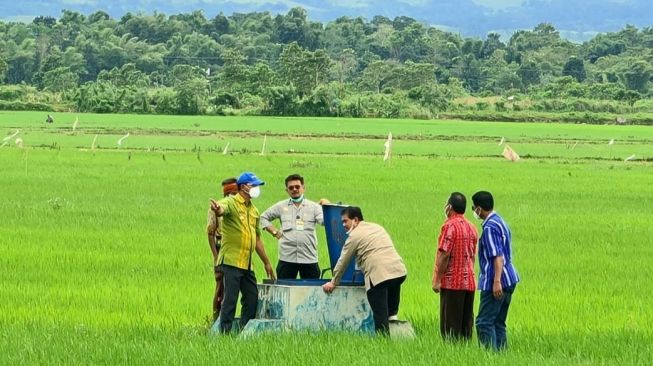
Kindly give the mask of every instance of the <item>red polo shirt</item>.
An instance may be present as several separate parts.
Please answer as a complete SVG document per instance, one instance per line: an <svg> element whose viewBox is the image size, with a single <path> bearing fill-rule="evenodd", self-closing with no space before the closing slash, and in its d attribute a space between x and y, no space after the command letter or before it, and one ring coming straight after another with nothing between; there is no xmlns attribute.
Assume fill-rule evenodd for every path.
<svg viewBox="0 0 653 366"><path fill-rule="evenodd" d="M474 268L474 259L476 252L478 237L476 228L461 214L453 214L442 226L438 241L438 250L450 253L450 256L447 269L441 281L441 288L453 290L460 290L475 291L476 287Z"/></svg>

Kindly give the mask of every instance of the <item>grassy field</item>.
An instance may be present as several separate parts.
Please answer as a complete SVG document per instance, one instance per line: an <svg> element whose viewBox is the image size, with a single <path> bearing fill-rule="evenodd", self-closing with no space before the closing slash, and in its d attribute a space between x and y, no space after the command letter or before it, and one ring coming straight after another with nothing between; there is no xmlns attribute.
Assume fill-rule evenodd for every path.
<svg viewBox="0 0 653 366"><path fill-rule="evenodd" d="M25 148L19 149L12 140L0 150L1 221L0 226L0 364L67 363L128 364L314 364L318 363L381 364L649 364L653 341L653 308L647 296L653 289L648 270L653 263L653 128L630 126L595 126L552 124L517 124L441 121L347 120L81 115L77 132L70 131L75 115L55 115L56 124L46 126L40 113L0 113L0 138L20 129ZM284 197L283 177L297 171L307 178L307 196L360 205L367 220L385 225L409 268L409 279L403 287L400 317L412 321L419 335L414 341L396 341L341 334L281 334L245 340L227 337L213 338L206 335L214 282L204 228L208 198L217 196L220 179L249 169L268 182L256 204L261 210ZM473 343L460 345L443 344L438 335L438 298L429 288L437 235L443 220L442 205L452 190L469 195L482 188L494 192L498 208L514 230L515 263L523 279L516 292L509 320L510 351L500 355L488 353ZM498 142L502 136L525 158L515 164L501 159ZM390 130L395 137L394 156L389 164L382 161L383 139ZM277 259L276 243L267 235L263 236L272 261ZM268 135L268 154L259 156L263 134ZM119 149L115 141L129 131L131 135ZM90 144L97 133L99 148L91 152ZM320 261L324 268L328 262L324 245ZM230 143L232 154L222 155L225 144ZM638 155L636 161L622 161L632 154ZM259 280L265 271L256 263Z"/></svg>

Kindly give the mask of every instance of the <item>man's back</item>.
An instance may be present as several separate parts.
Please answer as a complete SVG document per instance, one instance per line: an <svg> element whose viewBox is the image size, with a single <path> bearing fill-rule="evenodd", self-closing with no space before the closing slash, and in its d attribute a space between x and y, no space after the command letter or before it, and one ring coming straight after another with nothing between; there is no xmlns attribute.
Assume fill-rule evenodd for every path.
<svg viewBox="0 0 653 366"><path fill-rule="evenodd" d="M494 272L493 258L499 256L503 256L504 260L504 272L501 278L502 287L509 287L519 282L519 277L515 268L512 262L512 239L511 232L507 224L499 214L492 212L483 223L483 230L480 241L479 256L480 271L479 288L484 291L491 291Z"/></svg>
<svg viewBox="0 0 653 366"><path fill-rule="evenodd" d="M474 291L476 288L474 269L474 261L478 236L476 228L461 214L457 214L452 216L443 224L438 242L438 249L450 253L447 269L441 281L441 287L445 289Z"/></svg>

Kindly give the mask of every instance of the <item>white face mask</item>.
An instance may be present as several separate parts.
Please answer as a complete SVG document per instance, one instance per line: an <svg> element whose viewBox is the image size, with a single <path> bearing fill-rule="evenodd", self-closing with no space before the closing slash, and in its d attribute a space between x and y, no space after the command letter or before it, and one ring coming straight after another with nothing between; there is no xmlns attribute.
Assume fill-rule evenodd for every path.
<svg viewBox="0 0 653 366"><path fill-rule="evenodd" d="M253 199L255 199L259 197L261 192L259 186L254 186L256 187L252 187L249 191L249 196Z"/></svg>
<svg viewBox="0 0 653 366"><path fill-rule="evenodd" d="M350 229L346 232L348 235L355 229L357 225L355 225L355 224L352 220L352 224Z"/></svg>
<svg viewBox="0 0 653 366"><path fill-rule="evenodd" d="M478 220L482 220L482 219L476 211L475 209L473 212L473 214L474 218Z"/></svg>
<svg viewBox="0 0 653 366"><path fill-rule="evenodd" d="M449 207L450 207L448 203L446 206L445 204L444 211L444 216L446 220L449 216Z"/></svg>

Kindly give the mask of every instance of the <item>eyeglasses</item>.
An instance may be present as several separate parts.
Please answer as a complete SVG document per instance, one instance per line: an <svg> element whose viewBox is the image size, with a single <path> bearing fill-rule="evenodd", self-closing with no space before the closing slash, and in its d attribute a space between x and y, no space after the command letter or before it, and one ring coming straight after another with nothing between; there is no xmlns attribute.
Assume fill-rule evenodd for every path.
<svg viewBox="0 0 653 366"><path fill-rule="evenodd" d="M301 187L301 185L291 185L286 187L288 188L286 189L291 190L299 190Z"/></svg>

